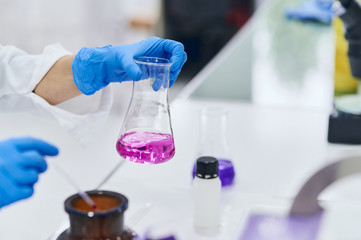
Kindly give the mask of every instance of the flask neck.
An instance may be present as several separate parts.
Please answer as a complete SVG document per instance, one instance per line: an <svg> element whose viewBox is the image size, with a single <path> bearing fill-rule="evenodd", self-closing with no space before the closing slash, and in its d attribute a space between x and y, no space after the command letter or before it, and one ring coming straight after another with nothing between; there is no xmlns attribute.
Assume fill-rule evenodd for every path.
<svg viewBox="0 0 361 240"><path fill-rule="evenodd" d="M160 104L164 104L168 105L168 88L161 88L156 91L153 89L154 79L144 79L146 80L134 81L133 82L132 103L140 101L157 103Z"/></svg>
<svg viewBox="0 0 361 240"><path fill-rule="evenodd" d="M200 139L199 154L202 156L213 156L217 158L230 158L230 151L227 139L226 137L227 133L227 113L221 110L219 114L213 113L201 112L201 124Z"/></svg>
<svg viewBox="0 0 361 240"><path fill-rule="evenodd" d="M158 101L161 103L167 100L167 92L169 87L170 79L169 80L170 72L170 68L171 64L168 59L159 58L153 57L139 57L134 59L141 71L141 79L138 81L133 81L133 96L149 98L148 101Z"/></svg>
<svg viewBox="0 0 361 240"><path fill-rule="evenodd" d="M225 117L219 116L215 116L217 117L202 117L201 122L201 139L217 140L217 142L220 141L225 141L226 139L226 121Z"/></svg>

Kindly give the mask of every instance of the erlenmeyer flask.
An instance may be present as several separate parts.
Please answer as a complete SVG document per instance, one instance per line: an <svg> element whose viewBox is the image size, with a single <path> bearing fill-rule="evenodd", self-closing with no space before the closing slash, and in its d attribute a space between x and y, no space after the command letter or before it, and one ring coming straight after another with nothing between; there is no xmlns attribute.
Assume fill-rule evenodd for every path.
<svg viewBox="0 0 361 240"><path fill-rule="evenodd" d="M152 57L140 57L134 59L140 68L142 72L141 80L137 81L133 81L133 87L132 98L116 144L116 149L121 156L126 159L137 163L154 164L165 162L171 159L175 153L175 148L171 123L168 99L169 77L171 63L167 59Z"/></svg>
<svg viewBox="0 0 361 240"><path fill-rule="evenodd" d="M200 110L200 135L198 151L198 157L207 156L214 157L218 159L219 174L219 178L221 179L222 187L229 186L233 185L235 175L234 166L233 166L230 148L226 137L227 133L227 123L228 113L225 109L218 107L210 107ZM193 177L195 177L196 165L194 165L193 170Z"/></svg>

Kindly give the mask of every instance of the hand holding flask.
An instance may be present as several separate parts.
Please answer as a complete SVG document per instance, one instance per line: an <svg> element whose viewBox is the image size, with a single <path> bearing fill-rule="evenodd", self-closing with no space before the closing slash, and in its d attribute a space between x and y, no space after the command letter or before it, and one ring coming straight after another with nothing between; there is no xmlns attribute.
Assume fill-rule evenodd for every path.
<svg viewBox="0 0 361 240"><path fill-rule="evenodd" d="M172 127L171 124L168 99L169 77L171 64L168 59L152 57L140 57L134 59L140 68L142 73L141 80L137 81L133 81L133 85L132 98L124 121L116 144L116 148L121 157L133 162L148 164L154 164L166 162L174 156L175 150Z"/></svg>

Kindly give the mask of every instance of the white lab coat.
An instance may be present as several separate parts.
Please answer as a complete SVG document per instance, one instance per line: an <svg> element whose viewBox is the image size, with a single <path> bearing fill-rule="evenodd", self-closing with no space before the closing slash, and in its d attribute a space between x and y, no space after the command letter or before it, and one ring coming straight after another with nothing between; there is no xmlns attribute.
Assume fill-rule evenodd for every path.
<svg viewBox="0 0 361 240"><path fill-rule="evenodd" d="M60 45L56 44L45 47L42 54L38 55L31 55L13 46L4 46L0 45L0 113L13 112L31 112L41 116L54 119L82 144L86 144L95 134L97 127L104 122L110 110L112 102L112 91L110 87L105 88L92 96L80 96L55 106L50 105L42 98L32 92L36 86L59 58L71 54Z"/></svg>
<svg viewBox="0 0 361 240"><path fill-rule="evenodd" d="M31 198L15 203L8 207L2 208L0 212L0 226L7 226L1 229L1 239L46 239L55 232L67 216L63 210L63 201L77 190L54 168L53 163L62 168L81 189L86 190L94 189L119 163L119 156L115 147L118 132L120 128L119 123L120 118L107 118L112 102L112 90L109 86L91 96L82 95L55 106L50 105L43 99L32 92L34 88L58 59L70 53L57 44L45 47L41 55L30 55L16 47L0 45L0 140L10 137L32 136L48 141L58 147L60 151L59 156L46 158L49 167L35 186L35 193ZM21 231L18 231L20 225Z"/></svg>

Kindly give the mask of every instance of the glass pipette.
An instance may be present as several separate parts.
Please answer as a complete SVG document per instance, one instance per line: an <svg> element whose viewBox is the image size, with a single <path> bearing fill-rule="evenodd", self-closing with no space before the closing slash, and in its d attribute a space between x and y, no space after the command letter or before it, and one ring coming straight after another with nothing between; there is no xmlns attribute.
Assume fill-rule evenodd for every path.
<svg viewBox="0 0 361 240"><path fill-rule="evenodd" d="M61 168L56 164L53 162L52 164L65 179L78 191L78 193L83 200L91 207L95 210L99 210L98 209L94 201L90 198L88 194L80 189L80 188L70 176Z"/></svg>

